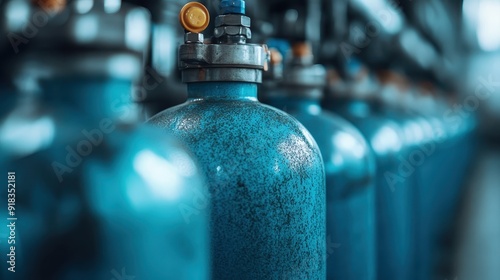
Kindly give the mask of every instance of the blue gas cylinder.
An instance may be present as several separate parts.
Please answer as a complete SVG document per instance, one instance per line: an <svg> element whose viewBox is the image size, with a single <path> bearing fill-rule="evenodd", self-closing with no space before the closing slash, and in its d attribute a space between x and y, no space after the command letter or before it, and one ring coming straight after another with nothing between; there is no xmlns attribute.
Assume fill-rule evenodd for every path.
<svg viewBox="0 0 500 280"><path fill-rule="evenodd" d="M417 187L415 193L415 211L414 218L416 226L415 245L416 243L415 258L415 272L414 279L433 279L434 272L434 268L436 261L434 233L434 222L440 214L439 209L439 201L443 194L441 188L448 183L442 179L445 177L443 171L438 171L443 168L445 163L443 160L447 155L444 143L445 140L442 129L431 119L427 110L415 110L420 117L420 124L424 125L425 136L420 146L413 147L409 155L412 159L415 170L415 176L417 180ZM421 104L421 99L418 95L414 101L414 107L426 107L434 104L434 100L430 100L426 104Z"/></svg>
<svg viewBox="0 0 500 280"><path fill-rule="evenodd" d="M208 180L211 210L211 240L212 278L217 279L324 279L326 271L325 258L325 176L321 154L313 138L301 124L284 112L260 103L257 98L257 85L262 79L262 73L269 56L266 46L247 44L246 40L251 36L249 27L250 19L243 14L240 2L229 10L221 6L222 14L216 20L213 43L206 43L201 33L206 26L200 21L190 19L208 19L208 10L198 3L189 3L181 10L181 21L186 30L185 43L179 50L183 81L188 83L188 102L166 110L153 117L149 122L176 136L195 153ZM238 30L236 35L230 30Z"/></svg>
<svg viewBox="0 0 500 280"><path fill-rule="evenodd" d="M180 144L146 129L123 128L106 118L90 120L67 117L73 111L55 112L48 106L41 107L53 111L48 115L43 115L32 124L31 131L19 131L12 129L9 133L18 133L18 137L31 138L47 136L50 140L32 154L20 158L16 155L9 155L4 172L13 172L16 178L11 189L15 189L15 203L17 211L11 216L20 218L15 225L16 232L16 279L93 279L132 276L150 279L167 279L173 275L178 279L206 279L208 270L208 227L207 216L202 215L208 210L203 187L195 164ZM155 135L157 139L164 139L161 145L151 140ZM48 265L55 259L59 260L59 265L55 267ZM31 267L25 271L19 267ZM7 209L6 202L1 203Z"/></svg>
<svg viewBox="0 0 500 280"><path fill-rule="evenodd" d="M283 80L276 86L270 83L265 84L263 96L264 102L289 113L302 123L311 133L319 145L324 160L327 186L327 279L375 279L376 263L375 256L376 252L375 235L375 160L367 143L359 131L351 124L337 115L322 110L320 103L326 82L326 70L322 65L313 65L313 58L309 50L303 53L296 50L291 62L285 64ZM301 48L310 49L301 43L294 45L294 50Z"/></svg>
<svg viewBox="0 0 500 280"><path fill-rule="evenodd" d="M421 211L427 225L423 241L420 247L426 254L416 254L425 266L419 272L419 279L429 279L429 275L435 276L443 266L449 266L452 261L453 233L455 227L456 215L463 190L462 186L467 176L466 167L467 155L470 155L470 146L462 142L462 132L473 117L453 112L453 107L459 103L448 105L442 100L444 94L436 94L439 92L436 87L429 83L421 83L419 88L420 94L418 103L419 107L431 124L434 131L434 143L436 143L436 153L435 164L422 166L424 173L424 180L428 187L428 194L423 202L425 207L421 207ZM451 176L448 174L456 174Z"/></svg>
<svg viewBox="0 0 500 280"><path fill-rule="evenodd" d="M83 31L70 28L80 21L109 19L113 22L99 30L106 33L112 29L117 37L124 35L116 29L133 13L135 20L147 20L147 12L125 5L114 13L103 14L103 7L94 7L83 14L69 7L45 26L44 30L16 62L21 76L43 69L48 75L36 78L40 86L41 100L35 104L38 114L29 124L23 121L23 108L19 108L4 124L13 124L6 133L17 138L19 143L36 142L36 148L20 154L11 145L1 149L11 151L5 155L2 174L13 173L8 188L2 188L2 196L13 195L15 206L9 213L15 234L15 244L0 243L2 252L12 252L15 275L6 269L1 272L9 279L76 279L209 279L209 207L206 188L196 162L182 144L156 129L123 122L131 106L123 100L129 100L134 80L140 71L141 53L125 48L119 52L119 40L110 45L100 45L99 36L90 44L101 48L90 48L72 40L75 36L61 36ZM57 48L71 43L72 51L58 52ZM11 227L2 229L2 235L13 235ZM2 209L8 209L6 198L0 202Z"/></svg>
<svg viewBox="0 0 500 280"><path fill-rule="evenodd" d="M336 74L331 74L328 86L328 95L323 104L326 109L339 114L359 129L367 141L376 159L377 171L375 187L377 242L377 279L411 279L413 264L413 236L414 226L412 218L413 209L412 201L413 195L412 182L406 179L412 171L408 166L408 161L404 159L407 152L404 132L397 122L388 118L379 112L379 98L377 94L377 88L366 71L362 67L358 67L354 80L348 81L342 79Z"/></svg>
<svg viewBox="0 0 500 280"><path fill-rule="evenodd" d="M436 172L443 163L441 159L445 154L438 139L439 135L437 128L425 114L419 114L408 105L417 103L417 99L412 96L410 83L400 74L392 70L382 70L377 73L380 86L380 93L382 101L380 108L380 113L398 123L405 133L405 141L408 152L403 156L411 171L406 178L413 193L412 199L413 207L413 212L415 255L412 273L415 279L432 279L432 268L435 256L431 253L433 245L431 234L431 223L432 217L437 215L435 211L439 195L439 185L444 183L437 178L442 175Z"/></svg>

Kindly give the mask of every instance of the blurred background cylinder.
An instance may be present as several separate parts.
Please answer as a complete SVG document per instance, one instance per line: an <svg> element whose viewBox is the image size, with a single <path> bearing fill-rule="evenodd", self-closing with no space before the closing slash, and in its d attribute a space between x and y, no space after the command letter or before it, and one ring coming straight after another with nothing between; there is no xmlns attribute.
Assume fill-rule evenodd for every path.
<svg viewBox="0 0 500 280"><path fill-rule="evenodd" d="M131 97L135 83L140 77L148 38L149 14L143 9L128 5L121 5L120 1L88 1L74 0L65 7L39 4L24 12L33 17L45 15L47 22L19 53L11 80L17 85L33 85L16 87L18 95L31 95L30 102L11 103L8 113L1 121L2 172L11 172L9 178L15 181L11 189L2 188L2 195L16 201L2 201L2 215L3 219L10 217L9 235L17 237L10 243L2 242L1 249L9 253L10 266L16 268L15 274L6 269L1 272L5 279L88 279L136 277L147 279L208 279L209 269L208 203L204 180L192 155L175 139L137 122ZM56 259L58 266L50 265Z"/></svg>
<svg viewBox="0 0 500 280"><path fill-rule="evenodd" d="M325 166L327 185L327 238L326 242L327 272L327 279L375 279L376 262L375 189L375 161L368 145L359 131L352 125L340 117L322 110L320 104L326 83L326 70L323 66L315 64L311 49L309 44L302 42L295 43L289 52L285 51L283 55L278 51L285 43L278 44L275 40L276 48L271 54L278 58L272 59L271 73L275 76L264 84L262 98L266 103L289 113L302 123L309 130L321 149ZM278 64L285 64L283 78L279 79L282 75L274 72L284 67ZM288 57L284 63L279 60L282 56Z"/></svg>

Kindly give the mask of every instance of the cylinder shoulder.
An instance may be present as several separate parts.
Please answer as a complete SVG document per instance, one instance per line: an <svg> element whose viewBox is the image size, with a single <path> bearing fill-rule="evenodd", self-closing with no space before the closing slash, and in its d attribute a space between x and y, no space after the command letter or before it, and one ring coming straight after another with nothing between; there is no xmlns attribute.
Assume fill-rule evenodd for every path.
<svg viewBox="0 0 500 280"><path fill-rule="evenodd" d="M305 145L316 153L320 153L317 145L307 129L293 117L282 111L255 101L247 102L243 101L199 102L193 101L165 110L152 118L147 122L168 131L182 138L191 137L216 138L220 140L224 139L231 140L228 144L232 143L241 144L259 143L263 144L262 149L266 149L272 142L276 144L293 139L299 139Z"/></svg>
<svg viewBox="0 0 500 280"><path fill-rule="evenodd" d="M195 102L186 103L162 112L151 119L150 123L177 137L187 144L208 170L208 176L215 176L219 174L238 174L244 177L253 175L263 178L275 178L277 174L294 174L298 172L306 177L314 177L323 182L324 172L321 153L314 139L302 124L286 113L255 101L247 102L236 101L216 102Z"/></svg>
<svg viewBox="0 0 500 280"><path fill-rule="evenodd" d="M372 149L375 156L379 158L384 157L394 157L399 154L404 150L404 132L401 128L395 121L385 118L381 115L377 114L370 115L370 117L359 118L348 114L347 115L343 115L346 119L352 122L360 131Z"/></svg>
<svg viewBox="0 0 500 280"><path fill-rule="evenodd" d="M319 114L300 114L294 115L311 133L318 144L323 156L327 181L331 181L335 184L336 188L348 187L352 189L357 189L365 187L371 187L371 182L375 176L376 168L375 159L368 143L358 129L352 124L343 118L335 114L323 111Z"/></svg>

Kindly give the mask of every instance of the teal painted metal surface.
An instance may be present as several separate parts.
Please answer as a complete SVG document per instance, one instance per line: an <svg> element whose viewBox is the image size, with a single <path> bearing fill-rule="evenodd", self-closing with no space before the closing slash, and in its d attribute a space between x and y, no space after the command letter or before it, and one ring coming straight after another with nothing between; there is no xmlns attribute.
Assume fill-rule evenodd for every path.
<svg viewBox="0 0 500 280"><path fill-rule="evenodd" d="M189 100L184 104L168 109L152 118L149 122L176 136L191 149L198 158L203 171L208 180L212 211L211 216L211 250L213 279L324 279L326 271L325 256L325 176L321 154L313 138L304 127L288 114L257 102L257 84L240 82L188 83Z"/></svg>
<svg viewBox="0 0 500 280"><path fill-rule="evenodd" d="M413 219L414 207L414 189L410 187L414 185L411 177L407 179L405 173L410 171L406 169L408 151L405 145L404 132L398 123L377 112L375 104L367 102L352 100L328 100L324 105L329 110L338 113L356 126L367 140L376 158L377 164L376 194L377 224L377 279L411 279L414 265L414 223Z"/></svg>
<svg viewBox="0 0 500 280"><path fill-rule="evenodd" d="M294 116L309 130L319 145L324 160L325 166L327 189L327 279L375 279L376 267L376 255L375 198L375 180L376 170L375 161L369 146L360 133L354 126L335 114L322 110L316 98L298 97L296 93L294 97L268 97L265 102Z"/></svg>

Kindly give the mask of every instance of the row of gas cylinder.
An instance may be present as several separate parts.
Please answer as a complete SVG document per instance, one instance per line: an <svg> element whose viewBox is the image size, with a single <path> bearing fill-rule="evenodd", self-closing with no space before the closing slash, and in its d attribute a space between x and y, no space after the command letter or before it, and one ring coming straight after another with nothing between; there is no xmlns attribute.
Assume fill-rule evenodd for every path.
<svg viewBox="0 0 500 280"><path fill-rule="evenodd" d="M221 1L212 41L205 40L203 33L211 15L200 3L189 3L180 10L181 23L187 33L179 50L179 66L190 98L183 104L163 111L144 124L135 118L138 109L131 95L156 86L158 78L147 74L139 84L147 41L147 12L130 4L111 8L99 0L87 7L77 0L70 6L32 10L33 19L47 17L47 22L32 37L10 32L9 47L1 49L0 166L7 182L1 190L0 217L8 225L1 230L2 279L58 280L123 279L434 279L451 258L450 237L467 167L472 160L475 122L472 113L429 83L413 84L395 71L372 72L354 57L347 62L345 76L315 63L308 43L271 40L269 46L246 43L250 33L250 20L245 14L245 1Z"/></svg>

